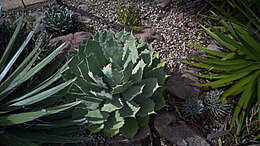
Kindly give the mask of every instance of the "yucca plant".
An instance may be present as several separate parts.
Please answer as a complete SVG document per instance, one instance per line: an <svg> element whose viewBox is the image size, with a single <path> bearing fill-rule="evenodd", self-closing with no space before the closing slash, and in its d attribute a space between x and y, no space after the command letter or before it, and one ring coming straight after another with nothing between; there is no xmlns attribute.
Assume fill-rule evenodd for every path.
<svg viewBox="0 0 260 146"><path fill-rule="evenodd" d="M45 12L45 16L43 19L43 23L45 27L49 32L54 33L60 35L67 33L72 30L72 29L75 25L76 21L76 16L73 11L68 9L68 8L64 6L60 6L56 5L50 8Z"/></svg>
<svg viewBox="0 0 260 146"><path fill-rule="evenodd" d="M233 1L232 5L239 9L244 16L249 19L247 26L239 22L239 19L231 19L229 14L225 13L223 10L221 11L222 15L212 14L217 18L221 24L221 30L219 30L214 27L207 28L202 26L207 33L225 47L226 51L224 52L209 50L199 46L193 45L195 47L204 51L208 54L208 57L200 57L190 56L200 63L192 62L185 62L188 64L209 70L208 74L198 74L190 73L196 76L210 79L215 81L203 84L198 85L200 86L210 86L214 88L225 87L227 88L219 100L220 101L224 99L229 98L237 99L238 101L235 105L233 116L231 123L231 128L232 128L237 118L239 118L239 122L237 130L237 134L239 134L241 129L244 125L243 123L246 116L248 116L249 111L256 105L258 109L258 118L260 118L260 66L260 43L251 33L250 29L254 30L255 36L260 34L256 31L260 29L260 21L259 16L255 15L255 13L245 5L243 1L237 0L239 1Z"/></svg>
<svg viewBox="0 0 260 146"><path fill-rule="evenodd" d="M106 31L102 33L100 32L86 42L82 44L76 52L73 52L73 58L69 65L70 69L64 74L64 78L69 79L77 77L70 91L71 96L77 96L77 99L81 100L85 103L77 113L81 112L86 118L86 122L90 131L93 132L97 132L103 129L106 136L113 136L119 133L127 137L131 138L136 135L139 128L147 124L149 120L149 115L153 113L164 106L164 100L162 93L165 76L166 76L163 69L164 63L158 58L158 54L153 51L152 47L141 39L137 39L130 33L123 31L116 34L110 31Z"/></svg>
<svg viewBox="0 0 260 146"><path fill-rule="evenodd" d="M33 88L27 88L27 81L34 76L57 56L66 46L63 44L55 50L49 55L38 63L35 62L39 56L42 39L38 38L35 47L25 59L21 62L17 62L17 59L28 44L32 37L36 27L30 32L25 40L13 56L9 55L13 48L12 47L16 42L17 36L22 26L23 16L19 22L19 23L0 60L0 145L16 146L20 145L35 146L43 145L45 143L71 143L80 142L86 140L81 138L71 138L72 134L79 127L73 127L74 124L78 124L80 121L71 117L71 113L68 110L80 104L80 101L64 104L60 102L57 99L62 90L70 85L76 79L72 79L65 82L61 81L61 75L67 68L68 62L59 69L57 67L57 72L35 87ZM17 68L14 67L14 64L19 64ZM67 133L68 137L64 137Z"/></svg>

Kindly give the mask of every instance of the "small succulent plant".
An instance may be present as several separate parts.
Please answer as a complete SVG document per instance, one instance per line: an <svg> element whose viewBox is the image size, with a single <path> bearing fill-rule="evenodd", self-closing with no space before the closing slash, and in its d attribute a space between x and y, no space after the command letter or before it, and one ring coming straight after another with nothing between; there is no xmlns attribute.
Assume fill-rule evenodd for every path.
<svg viewBox="0 0 260 146"><path fill-rule="evenodd" d="M203 112L204 108L203 101L201 100L197 97L189 97L191 98L187 98L183 104L182 109L183 112L185 117L190 117L195 119L199 119L200 116Z"/></svg>
<svg viewBox="0 0 260 146"><path fill-rule="evenodd" d="M73 11L69 10L67 7L63 6L57 6L57 5L50 8L45 12L45 16L43 19L43 23L45 27L49 32L57 34L64 34L69 32L74 27L76 20L76 16Z"/></svg>
<svg viewBox="0 0 260 146"><path fill-rule="evenodd" d="M126 4L121 4L118 9L117 13L117 17L118 21L122 23L127 26L138 26L139 16L139 12L137 8L138 7L133 6L128 3L124 3Z"/></svg>
<svg viewBox="0 0 260 146"><path fill-rule="evenodd" d="M230 103L227 102L223 104L222 105L223 101L218 101L221 96L224 92L225 91L221 90L215 89L217 90L212 90L206 93L206 95L204 99L204 104L206 109L210 114L212 116L215 118L220 118L225 116L230 112L231 108L231 107Z"/></svg>
<svg viewBox="0 0 260 146"><path fill-rule="evenodd" d="M81 113L86 118L86 122L90 131L94 133L103 129L105 136L113 136L119 133L127 137L131 138L136 135L139 128L147 124L149 119L149 115L160 109L164 106L164 100L162 94L164 82L166 75L164 72L164 63L159 60L158 53L154 52L151 45L146 43L140 38L135 38L132 33L124 31L115 34L114 32L108 31L98 33L79 47L78 51L72 52L72 60L69 65L70 69L64 73L64 78L67 79L78 77L68 94L72 95L68 97L76 97L84 102L82 109L78 109L78 114Z"/></svg>

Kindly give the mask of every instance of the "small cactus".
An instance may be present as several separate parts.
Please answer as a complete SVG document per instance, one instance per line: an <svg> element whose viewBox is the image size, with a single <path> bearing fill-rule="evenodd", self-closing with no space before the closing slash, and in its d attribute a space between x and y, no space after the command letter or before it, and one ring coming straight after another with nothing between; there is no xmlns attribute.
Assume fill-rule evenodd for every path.
<svg viewBox="0 0 260 146"><path fill-rule="evenodd" d="M205 109L206 107L207 113L208 111L210 115L216 118L220 118L225 116L229 113L231 109L231 105L228 103L221 104L225 101L219 101L218 103L219 98L220 98L224 91L222 90L215 89L217 90L212 90L206 93L206 95L204 99Z"/></svg>
<svg viewBox="0 0 260 146"><path fill-rule="evenodd" d="M199 117L202 113L204 109L203 101L201 100L197 97L189 97L191 98L187 98L185 102L183 104L182 111L184 112L184 116L186 117L190 117L193 118L198 119Z"/></svg>

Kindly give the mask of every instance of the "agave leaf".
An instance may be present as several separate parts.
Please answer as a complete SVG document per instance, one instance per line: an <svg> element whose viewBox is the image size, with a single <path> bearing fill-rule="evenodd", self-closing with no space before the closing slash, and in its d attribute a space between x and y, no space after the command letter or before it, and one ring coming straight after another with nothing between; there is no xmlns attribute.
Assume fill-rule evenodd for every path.
<svg viewBox="0 0 260 146"><path fill-rule="evenodd" d="M103 124L106 120L107 122L107 119L109 115L109 114L104 112L100 112L100 110L92 110L94 111L89 111L87 115L86 116L86 121L91 124Z"/></svg>
<svg viewBox="0 0 260 146"><path fill-rule="evenodd" d="M107 99L112 100L113 98L113 97L112 93L108 92L104 90L100 91L102 92L98 92L90 91L91 94L99 98L103 99Z"/></svg>
<svg viewBox="0 0 260 146"><path fill-rule="evenodd" d="M127 118L126 117L124 126L120 129L120 133L122 133L122 135L129 138L133 138L136 134L138 132L138 128L139 128L138 124L136 120L132 118Z"/></svg>
<svg viewBox="0 0 260 146"><path fill-rule="evenodd" d="M123 104L120 98L115 96L114 96L112 100L108 100L106 101L101 109L101 111L107 112L110 113L117 110L121 109L123 106Z"/></svg>
<svg viewBox="0 0 260 146"><path fill-rule="evenodd" d="M125 50L129 50L125 53L127 53L126 56L127 54L126 60L124 64L124 68L130 63L128 62L132 62L134 64L136 63L138 58L139 58L138 53L136 46L136 42L134 41L126 41L126 42L123 49Z"/></svg>
<svg viewBox="0 0 260 146"><path fill-rule="evenodd" d="M135 101L141 102L141 100L143 100L145 98L151 97L154 93L160 86L159 87L158 80L155 78L147 78L149 79L145 79L141 81L140 85L144 86L143 90L141 94L134 98Z"/></svg>
<svg viewBox="0 0 260 146"><path fill-rule="evenodd" d="M164 99L163 94L163 92L165 89L161 87L160 88L156 90L156 91L151 98L154 102L155 104L155 111L159 110L163 108L166 102Z"/></svg>
<svg viewBox="0 0 260 146"><path fill-rule="evenodd" d="M27 112L16 114L11 114L0 118L0 126L6 126L19 124L27 122L34 120L43 116L46 116L52 114L58 113L62 111L66 110L77 105L81 103L82 102L78 101L76 102L75 102L59 106L51 108L45 109L43 109L39 111Z"/></svg>
<svg viewBox="0 0 260 146"><path fill-rule="evenodd" d="M146 65L142 59L141 59L133 69L132 71L132 75L131 79L133 82L138 83L142 80L143 74L144 69Z"/></svg>
<svg viewBox="0 0 260 146"><path fill-rule="evenodd" d="M92 132L90 133L95 133L101 131L103 128L104 130L104 124L88 124L88 129Z"/></svg>
<svg viewBox="0 0 260 146"><path fill-rule="evenodd" d="M88 72L89 77L94 81L96 86L99 87L107 89L108 88L106 84L104 82L102 77L100 77L93 75L93 73L92 72Z"/></svg>
<svg viewBox="0 0 260 146"><path fill-rule="evenodd" d="M149 123L150 117L149 116L146 116L142 117L138 117L136 118L138 122L139 127L143 127L148 125Z"/></svg>
<svg viewBox="0 0 260 146"><path fill-rule="evenodd" d="M138 102L138 103L140 106L141 107L137 114L137 116L139 116L143 117L147 115L149 115L153 113L154 113L155 107L155 103L153 102L154 101L148 98L145 99L144 98L142 102Z"/></svg>
<svg viewBox="0 0 260 146"><path fill-rule="evenodd" d="M146 78L150 78L155 77L158 79L158 83L160 86L164 85L164 81L166 77L166 75L164 71L164 67L159 67L155 68L147 72L144 72L144 76L142 77Z"/></svg>
<svg viewBox="0 0 260 146"><path fill-rule="evenodd" d="M146 65L147 63L147 66L151 66L153 59L154 51L152 50L145 49L145 50L141 52L140 57L140 59L141 57Z"/></svg>
<svg viewBox="0 0 260 146"><path fill-rule="evenodd" d="M125 91L135 83L131 82L128 82L126 83L122 83L121 85L117 85L117 86L113 88L112 93L113 94L117 94L121 93Z"/></svg>
<svg viewBox="0 0 260 146"><path fill-rule="evenodd" d="M137 112L139 111L141 107L137 104L135 102L131 101L129 102L127 101L125 102L124 103L123 109L122 107L119 111L119 112L122 117L135 117Z"/></svg>
<svg viewBox="0 0 260 146"><path fill-rule="evenodd" d="M131 101L133 98L142 93L144 86L144 85L140 86L133 86L129 87L127 91L122 93L123 98L127 101Z"/></svg>
<svg viewBox="0 0 260 146"><path fill-rule="evenodd" d="M119 129L123 126L125 122L124 123L124 118L122 117L121 116L119 112L117 111L115 111L108 119L105 123L104 129L104 133L105 135L110 137L114 136L119 133Z"/></svg>
<svg viewBox="0 0 260 146"><path fill-rule="evenodd" d="M80 91L81 92L85 94L86 95L90 94L90 91L101 92L101 89L95 84L81 78L77 78L74 84L75 84L75 86L79 87Z"/></svg>
<svg viewBox="0 0 260 146"><path fill-rule="evenodd" d="M122 80L124 76L123 77L123 72L121 71L117 71L116 69L112 69L112 63L107 64L105 67L104 67L102 71L105 76L104 79L105 83L106 81L110 87L113 87L121 83Z"/></svg>
<svg viewBox="0 0 260 146"><path fill-rule="evenodd" d="M82 102L86 107L87 108L90 110L94 110L98 108L101 103L102 101L103 103L103 100L95 97L85 96L82 97L78 99L82 99L83 101Z"/></svg>

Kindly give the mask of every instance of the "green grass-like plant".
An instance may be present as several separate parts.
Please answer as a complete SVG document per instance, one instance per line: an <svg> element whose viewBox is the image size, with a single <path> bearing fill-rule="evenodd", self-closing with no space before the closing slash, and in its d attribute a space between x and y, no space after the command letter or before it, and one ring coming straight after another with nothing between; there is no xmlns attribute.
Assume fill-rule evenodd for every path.
<svg viewBox="0 0 260 146"><path fill-rule="evenodd" d="M61 102L56 103L59 93L65 88L71 85L71 83L76 79L72 79L65 82L61 81L61 75L67 68L68 62L60 68L57 68L57 72L50 76L45 80L33 88L28 88L27 83L33 77L48 64L67 46L63 44L56 49L44 59L37 63L35 62L39 56L42 42L40 37L36 40L35 48L21 62L17 62L17 59L21 54L31 40L36 29L36 27L29 33L25 40L14 54L10 54L13 50L13 46L16 42L17 37L22 27L22 24L23 16L19 22L3 54L0 59L0 145L17 146L39 146L45 143L76 143L87 140L82 138L72 138L72 135L78 127L71 127L74 125L80 123L80 120L71 118L71 114L68 110L80 104L80 101L64 104L59 103Z"/></svg>
<svg viewBox="0 0 260 146"><path fill-rule="evenodd" d="M138 8L129 4L129 2L127 3L122 3L121 1L119 5L118 3L117 17L118 21L127 26L134 27L134 26L138 26L139 24L139 12Z"/></svg>
<svg viewBox="0 0 260 146"><path fill-rule="evenodd" d="M154 113L164 106L164 99L162 93L165 78L164 67L164 63L158 58L158 54L153 51L152 47L141 39L137 39L130 33L123 31L116 34L110 31L106 31L102 33L98 33L86 42L82 44L76 52L73 52L73 58L69 65L70 69L64 74L64 78L69 79L77 77L75 82L70 91L70 97L76 97L84 102L83 106L75 112L78 116L82 115L86 118L86 122L88 125L88 129L92 132L104 131L105 136L113 136L119 133L127 137L131 138L135 136L139 128L148 124L149 119L149 115Z"/></svg>
<svg viewBox="0 0 260 146"><path fill-rule="evenodd" d="M224 46L226 50L225 52L209 50L200 46L194 45L193 46L207 53L209 57L200 57L190 56L200 63L192 62L184 62L191 65L209 70L210 72L206 74L198 74L190 73L196 76L213 80L212 82L197 85L199 86L208 86L215 88L225 87L227 88L219 100L220 101L229 98L236 99L235 108L233 112L233 117L231 123L231 129L234 125L237 118L239 122L237 129L237 134L240 134L241 129L245 127L244 121L247 116L249 116L250 111L256 106L258 109L258 121L260 118L260 105L259 107L260 99L260 43L255 36L259 37L260 19L243 1L240 0L236 1L232 1L230 4L239 10L248 20L248 24L246 25L237 18L232 17L222 9L218 9L220 14L213 13L213 16L220 22L221 30L217 29L211 25L209 28L202 26L205 31L213 38L217 40L220 44Z"/></svg>

